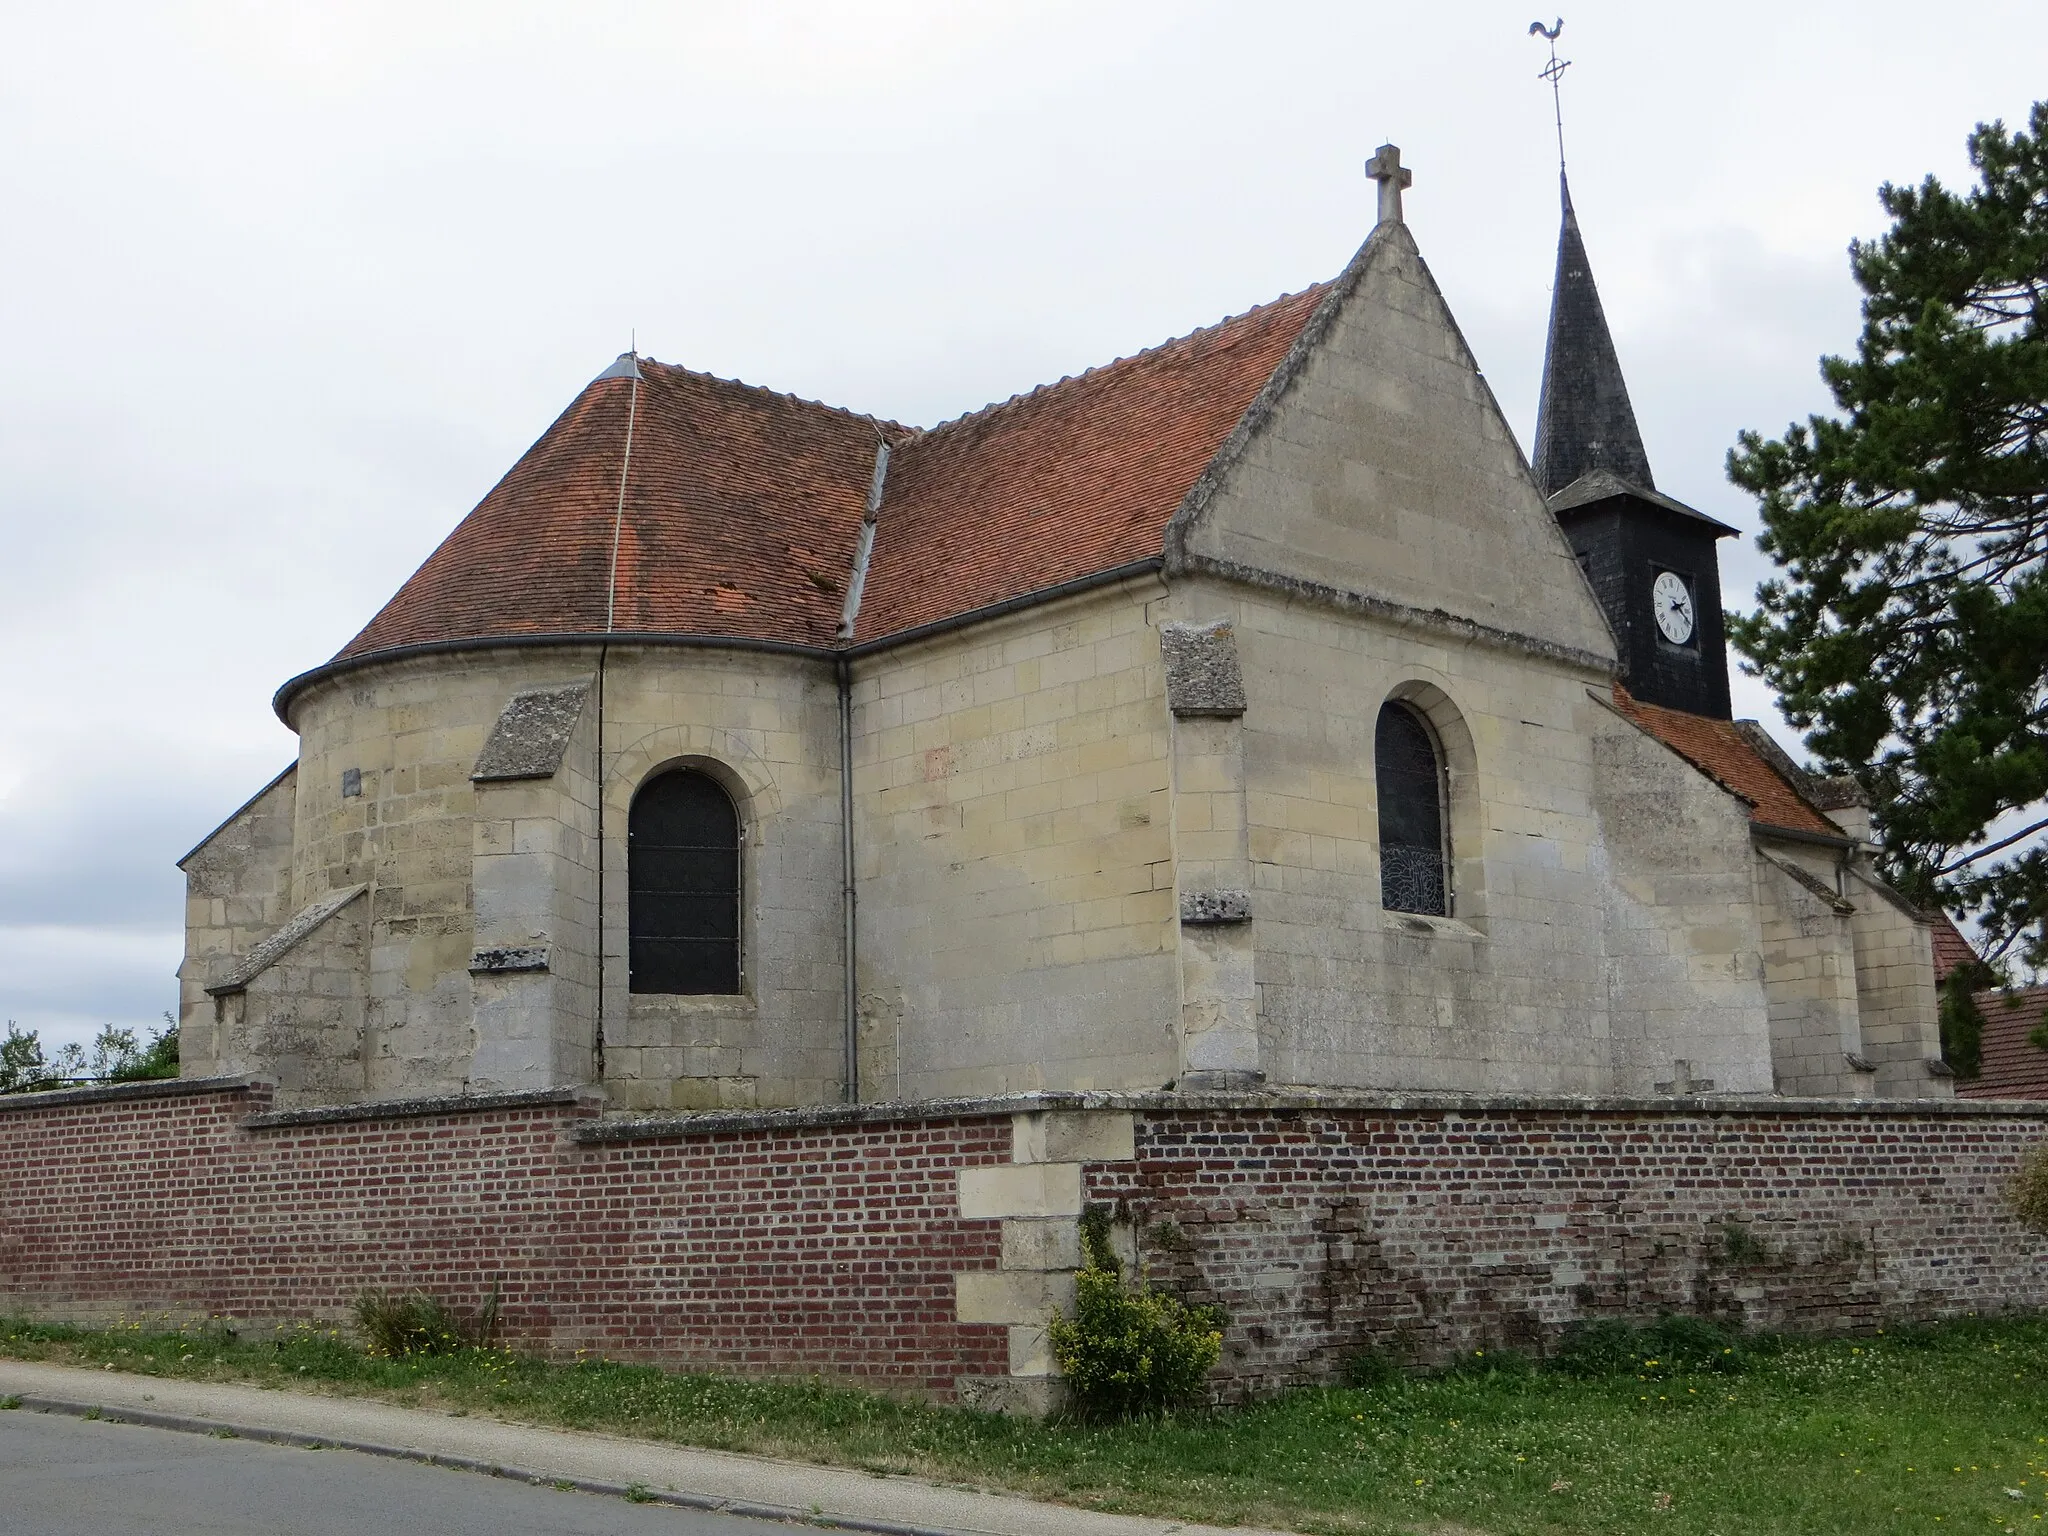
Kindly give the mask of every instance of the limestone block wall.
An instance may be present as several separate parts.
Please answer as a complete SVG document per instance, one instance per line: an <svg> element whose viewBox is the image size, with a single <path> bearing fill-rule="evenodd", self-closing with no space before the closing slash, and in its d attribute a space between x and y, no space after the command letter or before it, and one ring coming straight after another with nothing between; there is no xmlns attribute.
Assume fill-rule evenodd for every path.
<svg viewBox="0 0 2048 1536"><path fill-rule="evenodd" d="M372 1097L394 1097L425 1091L460 1091L476 1075L475 995L468 964L476 946L473 874L477 796L469 776L491 729L513 693L524 687L588 676L595 650L552 652L506 650L416 657L348 672L307 689L293 704L291 721L301 738L294 854L294 889L301 904L349 884L369 883L368 975L363 1091Z"/></svg>
<svg viewBox="0 0 2048 1536"><path fill-rule="evenodd" d="M1228 620L1243 664L1247 708L1242 721L1186 721L1212 733L1241 730L1261 1065L1269 1082L1475 1091L1680 1092L1708 1081L1724 1091L1766 1091L1772 1081L1747 809L1591 696L1587 671L1492 643L1282 599L1250 585L1188 577L1175 583L1168 609L1176 621ZM1453 912L1447 920L1386 912L1380 906L1374 736L1380 707L1401 698L1429 718L1447 760ZM1180 856L1216 850L1189 839ZM1190 819L1176 799L1176 829Z"/></svg>
<svg viewBox="0 0 2048 1536"><path fill-rule="evenodd" d="M1607 706L1592 700L1586 718L1592 739L1606 955L1606 988L1614 1036L1615 1090L1628 1093L1705 1091L1759 1093L1772 1088L1772 1049L1749 807Z"/></svg>
<svg viewBox="0 0 2048 1536"><path fill-rule="evenodd" d="M472 976L476 1041L470 1087L487 1093L595 1082L598 964L596 708L588 696L552 777L473 782L472 866L475 930Z"/></svg>
<svg viewBox="0 0 2048 1536"><path fill-rule="evenodd" d="M853 669L862 1097L904 1099L1049 1087L1158 1086L1176 1074L1178 1002L1167 722L1156 618L1161 585L1145 578L859 660Z"/></svg>
<svg viewBox="0 0 2048 1536"><path fill-rule="evenodd" d="M297 776L295 765L281 774L241 808L179 864L187 880L185 952L178 971L180 986L179 1027L181 1073L202 1078L222 1071L223 1051L214 1001L204 989L224 975L232 963L283 924L293 914L292 851Z"/></svg>
<svg viewBox="0 0 2048 1536"><path fill-rule="evenodd" d="M1954 1081L1942 1065L1931 924L1880 880L1866 858L1859 856L1850 866L1850 895L1857 910L1852 918L1861 1034L1865 1055L1877 1065L1878 1093L1892 1098L1953 1097Z"/></svg>
<svg viewBox="0 0 2048 1536"><path fill-rule="evenodd" d="M1779 1093L1856 1098L1873 1095L1878 1090L1874 1066L1863 1053L1852 920L1853 903L1833 894L1836 871L1823 850L1776 846L1759 850L1754 871L1761 920L1774 1076Z"/></svg>
<svg viewBox="0 0 2048 1536"><path fill-rule="evenodd" d="M240 989L210 998L219 1048L218 1069L228 1073L259 1072L275 1081L275 1103L288 1108L356 1101L366 1097L364 1048L367 992L365 897L358 896L340 907Z"/></svg>
<svg viewBox="0 0 2048 1536"><path fill-rule="evenodd" d="M365 668L311 688L293 707L302 743L293 888L301 901L346 883L370 882L365 1094L507 1090L602 1080L619 1106L637 1109L830 1102L840 1096L841 962L836 696L830 669L813 660L741 651L612 646L603 657L603 743L598 741L598 647L564 645L424 657ZM652 776L675 765L702 769L732 793L743 825L743 992L727 998L674 998L630 993L627 823L634 792ZM472 783L469 775L499 715L516 692L585 679L593 692L552 778ZM473 957L493 951L546 951L545 964L471 970Z"/></svg>
<svg viewBox="0 0 2048 1536"><path fill-rule="evenodd" d="M750 1107L836 1102L842 1095L844 1011L839 749L836 677L829 663L750 651L614 646L608 656L604 689L604 1083L616 1105L635 1109ZM651 776L676 765L697 768L717 779L734 798L742 828L742 993L731 997L667 997L629 992L627 824L633 795Z"/></svg>
<svg viewBox="0 0 2048 1536"><path fill-rule="evenodd" d="M1362 595L1386 608L1464 620L1561 650L1612 659L1612 633L1405 224L1381 225L1339 284L1349 289L1319 335L1314 322L1303 340L1313 349L1283 372L1279 393L1260 404L1249 440L1229 447L1210 496L1200 486L1169 538L1189 556Z"/></svg>

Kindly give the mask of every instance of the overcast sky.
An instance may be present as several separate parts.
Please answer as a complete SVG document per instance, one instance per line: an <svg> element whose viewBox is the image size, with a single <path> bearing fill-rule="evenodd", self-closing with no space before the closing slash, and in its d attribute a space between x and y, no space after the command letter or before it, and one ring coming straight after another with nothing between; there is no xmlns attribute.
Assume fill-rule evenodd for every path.
<svg viewBox="0 0 2048 1536"><path fill-rule="evenodd" d="M12 4L0 20L0 1015L70 1040L109 1020L145 1027L175 1003L184 852L295 754L268 701L280 681L331 656L630 336L655 357L923 425L1143 347L1335 274L1368 232L1375 204L1361 162L1390 138L1415 170L1408 220L1523 442L1532 430L1557 223L1554 140L1528 3L930 3L182 4ZM1573 193L1661 488L1744 528L1756 519L1721 471L1733 435L1824 407L1815 359L1853 343L1858 314L1843 247L1882 228L1879 182L1965 176L1964 136L1979 119L2022 121L2048 55L2048 5L1977 0L1966 25L1907 3L1659 6L1575 1L1562 42ZM1760 557L1724 544L1727 602L1746 605ZM1771 716L1758 684L1741 681L1737 713Z"/></svg>

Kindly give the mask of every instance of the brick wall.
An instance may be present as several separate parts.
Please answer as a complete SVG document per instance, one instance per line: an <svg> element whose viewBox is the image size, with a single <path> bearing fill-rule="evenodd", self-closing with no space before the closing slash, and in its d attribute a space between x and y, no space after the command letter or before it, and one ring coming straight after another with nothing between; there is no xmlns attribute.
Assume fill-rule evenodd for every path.
<svg viewBox="0 0 2048 1536"><path fill-rule="evenodd" d="M362 1287L421 1288L464 1302L500 1283L509 1340L522 1347L722 1370L821 1374L995 1405L1045 1400L993 1389L1045 1382L1044 1306L1069 1295L1082 1206L1107 1201L1154 1280L1231 1312L1221 1386L1226 1397L1330 1378L1353 1351L1374 1346L1416 1364L1501 1345L1537 1349L1573 1318L1686 1310L1773 1328L1855 1329L1963 1313L2048 1308L2048 1242L2025 1234L2000 1206L1999 1185L2048 1130L2048 1105L1763 1100L1568 1101L1314 1096L1037 1095L927 1107L765 1111L638 1121L599 1118L595 1099L561 1091L276 1114L268 1086L220 1079L0 1099L0 1312L100 1321L153 1314L230 1316L256 1323L341 1319Z"/></svg>
<svg viewBox="0 0 2048 1536"><path fill-rule="evenodd" d="M596 1106L565 1094L507 1095L444 1111L369 1118L312 1112L240 1126L269 1107L267 1089L173 1084L191 1092L51 1094L46 1105L0 1103L0 1311L96 1321L163 1311L269 1321L342 1318L362 1287L416 1287L472 1302L500 1282L508 1339L523 1346L720 1369L827 1373L946 1395L959 1375L1007 1372L1007 1330L955 1321L955 1273L996 1265L1000 1224L957 1217L957 1171L1009 1156L1008 1115L578 1142L569 1133L591 1126Z"/></svg>
<svg viewBox="0 0 2048 1536"><path fill-rule="evenodd" d="M1864 1112L1752 1100L1716 1114L1695 1107L1321 1110L1151 1112L1138 1116L1135 1162L1089 1168L1087 1198L1115 1204L1155 1282L1230 1311L1223 1371L1226 1396L1330 1378L1350 1352L1375 1347L1404 1362L1438 1362L1477 1348L1541 1349L1572 1319L1683 1311L1771 1329L1856 1331L1902 1321L2048 1307L2048 1242L2025 1233L2002 1208L1998 1192L2024 1152L2048 1133L2048 1111L1969 1119L1934 1108Z"/></svg>

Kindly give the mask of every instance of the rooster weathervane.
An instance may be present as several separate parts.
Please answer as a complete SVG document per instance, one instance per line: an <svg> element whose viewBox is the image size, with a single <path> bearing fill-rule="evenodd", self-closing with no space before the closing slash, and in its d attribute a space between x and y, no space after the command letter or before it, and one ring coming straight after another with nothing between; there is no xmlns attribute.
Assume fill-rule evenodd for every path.
<svg viewBox="0 0 2048 1536"><path fill-rule="evenodd" d="M1539 21L1531 21L1527 32L1532 36L1541 36L1548 41L1550 48L1549 62L1539 73L1539 78L1549 81L1553 91L1554 111L1561 173L1565 164L1564 143L1562 129L1560 81L1572 61L1558 58L1556 44L1564 24L1561 16L1549 27Z"/></svg>

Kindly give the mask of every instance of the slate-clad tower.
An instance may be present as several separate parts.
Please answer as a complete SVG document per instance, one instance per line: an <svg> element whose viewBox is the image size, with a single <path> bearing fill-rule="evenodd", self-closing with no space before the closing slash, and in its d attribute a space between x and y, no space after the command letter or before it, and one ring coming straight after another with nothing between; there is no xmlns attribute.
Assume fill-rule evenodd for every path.
<svg viewBox="0 0 2048 1536"><path fill-rule="evenodd" d="M1568 188L1561 174L1562 224L1536 437L1534 473L1616 633L1625 685L1635 699L1724 720L1731 714L1716 543L1737 531L1657 491L1592 273Z"/></svg>

